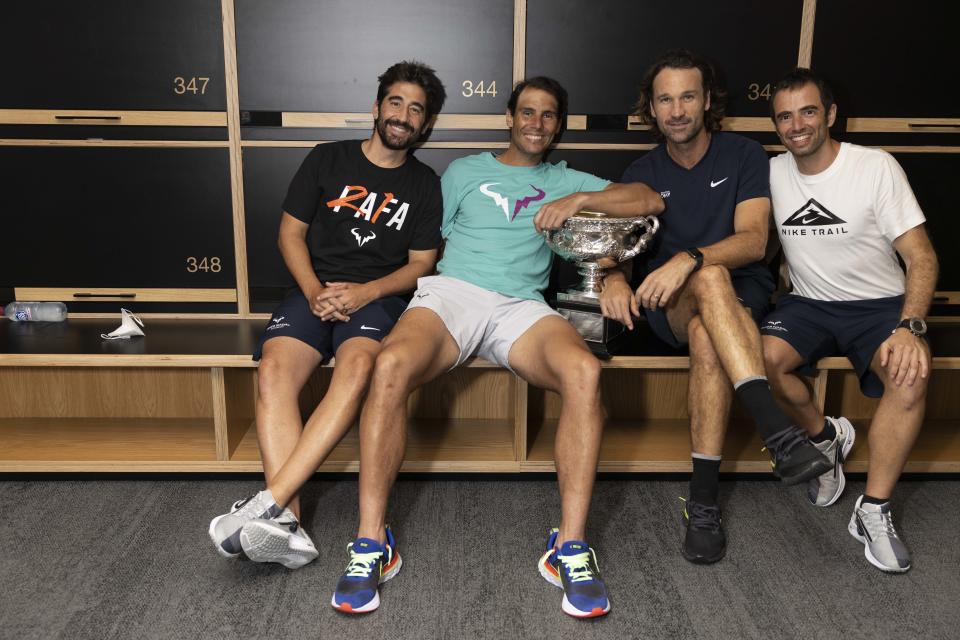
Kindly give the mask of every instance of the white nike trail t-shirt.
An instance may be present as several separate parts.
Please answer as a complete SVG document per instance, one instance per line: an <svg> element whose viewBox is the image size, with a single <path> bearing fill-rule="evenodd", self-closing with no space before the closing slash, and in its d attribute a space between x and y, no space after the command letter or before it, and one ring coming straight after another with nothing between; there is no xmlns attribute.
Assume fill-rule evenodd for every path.
<svg viewBox="0 0 960 640"><path fill-rule="evenodd" d="M869 300L903 295L905 288L905 278L892 243L906 232L925 222L925 218L902 169L895 159L885 151L842 142L837 158L825 171L815 175L803 175L799 171L794 157L788 152L770 159L770 177L773 211L778 233L788 264L794 294L813 299L827 301Z"/></svg>

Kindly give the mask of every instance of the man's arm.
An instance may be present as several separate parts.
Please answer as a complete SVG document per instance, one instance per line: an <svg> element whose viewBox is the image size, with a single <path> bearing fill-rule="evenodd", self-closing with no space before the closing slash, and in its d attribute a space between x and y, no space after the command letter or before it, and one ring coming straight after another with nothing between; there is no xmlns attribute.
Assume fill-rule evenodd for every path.
<svg viewBox="0 0 960 640"><path fill-rule="evenodd" d="M703 265L717 264L732 269L763 259L766 247L770 210L770 201L766 196L745 200L736 205L734 216L734 233L720 241L705 247L698 247L703 254ZM647 276L638 288L635 295L639 305L651 309L667 306L683 287L696 267L696 261L684 250L670 258L667 262Z"/></svg>
<svg viewBox="0 0 960 640"><path fill-rule="evenodd" d="M905 298L901 318L915 317L924 318L928 312L932 301L939 270L938 260L923 224L906 232L894 241L894 247L902 258L906 266Z"/></svg>
<svg viewBox="0 0 960 640"><path fill-rule="evenodd" d="M318 301L318 296L325 288L316 276L306 240L309 225L284 211L281 221L278 239L279 250L289 271L294 278L310 305L311 310L316 316L327 317L339 315L330 303ZM342 315L338 319L345 319Z"/></svg>
<svg viewBox="0 0 960 640"><path fill-rule="evenodd" d="M657 215L663 212L665 206L660 195L644 183L633 182L631 183L610 183L603 191L578 192L542 205L534 219L534 224L538 233L545 229L560 228L567 219L584 209L602 212L614 217L625 217Z"/></svg>
<svg viewBox="0 0 960 640"><path fill-rule="evenodd" d="M906 289L901 318L924 318L929 310L938 276L938 261L923 224L900 235L893 244L906 266ZM911 387L919 376L924 379L929 375L930 353L925 341L915 336L908 329L898 329L879 347L880 365L885 368L898 386L904 383Z"/></svg>
<svg viewBox="0 0 960 640"><path fill-rule="evenodd" d="M415 289L418 278L432 273L437 259L438 249L408 251L408 263L384 277L362 284L333 282L327 283L327 287L318 296L318 300L331 304L348 319L349 314L353 313L372 301L383 297L407 292ZM321 316L324 320L335 316L331 314L327 317Z"/></svg>

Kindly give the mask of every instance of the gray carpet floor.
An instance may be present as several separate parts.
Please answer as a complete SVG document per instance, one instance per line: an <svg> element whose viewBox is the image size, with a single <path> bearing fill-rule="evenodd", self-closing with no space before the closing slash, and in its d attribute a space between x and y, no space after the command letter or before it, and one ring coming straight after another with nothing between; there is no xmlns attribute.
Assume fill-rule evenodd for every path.
<svg viewBox="0 0 960 640"><path fill-rule="evenodd" d="M399 576L381 588L382 608L367 616L345 616L330 609L331 591L346 562L345 546L356 530L356 478L311 481L304 490L305 523L322 553L317 561L297 571L217 556L206 532L210 518L228 509L232 501L260 488L256 479L0 479L0 638L281 638L286 639L407 638L799 638L952 638L960 638L960 480L902 481L893 504L901 534L913 552L914 568L905 575L885 575L866 563L861 546L845 532L850 510L864 483L854 480L836 506L819 510L807 504L801 487L785 488L770 480L732 480L723 482L721 495L729 541L727 558L708 567L691 565L679 556L681 495L686 495L686 482L644 479L602 479L597 483L588 538L597 551L614 608L610 616L592 621L576 621L560 612L561 592L539 577L535 565L558 514L557 485L550 479L401 479L394 493L390 515L404 564Z"/></svg>

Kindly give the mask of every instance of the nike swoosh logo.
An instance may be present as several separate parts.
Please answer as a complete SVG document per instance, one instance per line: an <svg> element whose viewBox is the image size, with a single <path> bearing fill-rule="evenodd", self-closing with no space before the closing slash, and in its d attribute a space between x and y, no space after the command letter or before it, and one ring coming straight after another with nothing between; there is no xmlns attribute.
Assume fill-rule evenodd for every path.
<svg viewBox="0 0 960 640"><path fill-rule="evenodd" d="M715 182L711 180L710 184L711 188L714 188L726 181L729 178L727 177Z"/></svg>
<svg viewBox="0 0 960 640"><path fill-rule="evenodd" d="M821 216L814 216L810 217L804 217L801 221L802 224L808 224L813 221L820 217Z"/></svg>
<svg viewBox="0 0 960 640"><path fill-rule="evenodd" d="M368 330L381 331L381 329L374 327L369 327L365 325L361 325L361 330Z"/></svg>
<svg viewBox="0 0 960 640"><path fill-rule="evenodd" d="M421 294L417 294L416 297L417 299L423 298L429 295L429 293L423 293Z"/></svg>

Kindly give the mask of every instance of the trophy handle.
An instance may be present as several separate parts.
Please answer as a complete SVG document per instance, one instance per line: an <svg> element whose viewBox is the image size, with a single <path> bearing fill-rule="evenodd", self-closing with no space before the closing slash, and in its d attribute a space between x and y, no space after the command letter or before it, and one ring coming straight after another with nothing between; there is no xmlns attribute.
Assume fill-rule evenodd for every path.
<svg viewBox="0 0 960 640"><path fill-rule="evenodd" d="M620 261L625 261L633 258L647 249L651 240L658 230L660 224L658 218L653 216L641 218L638 222L638 226L643 226L646 230L644 234L640 237L632 248L624 252L620 257Z"/></svg>

